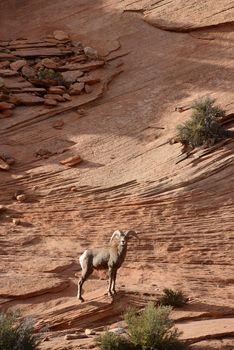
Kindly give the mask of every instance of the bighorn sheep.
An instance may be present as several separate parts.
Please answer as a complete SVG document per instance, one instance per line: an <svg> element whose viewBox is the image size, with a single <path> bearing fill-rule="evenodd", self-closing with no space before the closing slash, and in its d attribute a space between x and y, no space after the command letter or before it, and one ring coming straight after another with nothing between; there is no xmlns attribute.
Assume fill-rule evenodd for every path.
<svg viewBox="0 0 234 350"><path fill-rule="evenodd" d="M80 256L79 261L82 269L82 273L78 283L78 290L77 297L82 303L84 300L81 295L82 286L87 279L92 273L94 269L108 269L109 275L108 295L116 294L115 285L116 277L118 268L121 266L125 258L127 250L127 242L131 236L138 238L137 234L134 230L122 231L118 230L113 233L111 237L110 244L114 238L119 238L119 244L109 246L109 247L98 248L88 249Z"/></svg>

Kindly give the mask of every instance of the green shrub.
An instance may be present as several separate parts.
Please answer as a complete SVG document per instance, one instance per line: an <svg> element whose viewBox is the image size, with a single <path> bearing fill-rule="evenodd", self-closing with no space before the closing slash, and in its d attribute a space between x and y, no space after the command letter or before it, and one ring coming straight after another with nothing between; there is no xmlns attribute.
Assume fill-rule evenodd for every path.
<svg viewBox="0 0 234 350"><path fill-rule="evenodd" d="M38 78L41 80L52 80L56 82L56 83L60 85L64 85L64 80L62 74L59 72L57 72L52 69L42 68L44 69L40 69L38 73Z"/></svg>
<svg viewBox="0 0 234 350"><path fill-rule="evenodd" d="M183 124L177 126L177 134L176 139L183 144L192 146L193 148L204 145L207 146L212 145L219 140L224 137L222 130L224 130L219 123L220 118L221 118L225 115L225 111L219 107L214 105L215 100L208 97L203 99L195 101L192 106L193 110L191 118Z"/></svg>
<svg viewBox="0 0 234 350"><path fill-rule="evenodd" d="M153 303L149 303L141 314L138 314L136 310L130 309L126 312L125 316L125 320L128 326L131 341L138 349L147 350L180 350L185 348L184 344L178 340L179 334L178 330L174 327L174 323L169 317L170 311L171 313L171 308L167 306L160 306L156 307Z"/></svg>
<svg viewBox="0 0 234 350"><path fill-rule="evenodd" d="M97 344L100 348L102 350L127 350L132 349L131 345L127 340L122 337L111 332L105 332L105 333L98 337L97 340Z"/></svg>
<svg viewBox="0 0 234 350"><path fill-rule="evenodd" d="M14 314L6 315L0 312L0 350L37 350L39 343L39 337L33 334L32 320L28 319L21 321L18 320L18 314Z"/></svg>
<svg viewBox="0 0 234 350"><path fill-rule="evenodd" d="M159 301L161 305L165 305L175 307L182 307L187 304L188 300L188 298L180 291L174 291L171 289L166 288L163 290L164 294L160 299Z"/></svg>

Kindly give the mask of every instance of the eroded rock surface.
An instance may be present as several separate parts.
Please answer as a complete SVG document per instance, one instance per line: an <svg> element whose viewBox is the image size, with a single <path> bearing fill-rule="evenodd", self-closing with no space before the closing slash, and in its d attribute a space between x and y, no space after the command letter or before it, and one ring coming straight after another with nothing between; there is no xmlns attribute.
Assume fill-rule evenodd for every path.
<svg viewBox="0 0 234 350"><path fill-rule="evenodd" d="M227 140L211 149L201 149L181 162L181 145L168 143L175 133L176 125L186 120L191 113L190 106L194 99L207 95L214 97L230 116L234 113L233 97L233 29L229 22L233 5L227 1L212 3L194 2L190 10L188 2L175 1L171 3L142 1L135 5L130 1L97 1L85 2L70 0L66 2L59 0L54 4L44 0L38 7L38 1L32 0L21 7L17 4L9 9L9 2L1 2L1 47L9 46L9 37L27 37L27 40L11 40L10 46L28 60L34 59L39 52L51 59L54 53L62 60L64 52L59 45L64 43L52 37L40 41L49 33L62 28L73 42L78 60L69 62L69 72L79 69L84 63L83 74L76 82L93 86L92 92L70 97L61 87L40 86L36 93L66 95L66 105L45 109L44 105L14 108L12 118L1 118L1 153L10 154L16 161L9 170L0 172L0 204L6 208L0 215L0 227L1 281L5 287L0 287L1 304L4 309L19 307L23 314L36 317L38 327L50 325L49 340L42 343L41 349L63 349L68 345L64 337L68 333L84 334L86 327L99 332L109 327L118 328L123 312L129 304L141 307L149 300L157 300L165 287L183 290L191 300L184 310L173 312L173 317L184 332L184 339L196 342L191 349L205 349L209 347L227 349L233 340L233 229L233 142ZM80 273L78 257L87 247L108 244L111 233L118 228L136 228L141 238L139 244L131 240L125 263L119 271L117 286L119 292L113 304L106 295L106 273L97 273L84 285L86 304L77 304L77 278ZM178 27L164 29L185 30L191 33L173 33L161 30L142 20L150 14L159 16L160 21L176 16ZM14 77L3 77L5 89L35 89L32 83L18 80ZM102 58L97 65L80 53L81 43L87 47L95 48ZM1 52L2 69L9 69L10 64L20 58L11 53ZM93 346L92 339L74 339L68 347L73 348ZM73 158L81 154L83 161L75 167L64 166L61 161ZM29 199L23 203L11 199L18 189L25 191ZM144 11L124 11L136 5ZM40 150L49 151L49 155L35 156ZM226 125L231 129L233 125L231 117ZM193 27L213 27L194 31ZM95 68L87 78L87 69ZM14 225L12 219L21 221L19 225ZM74 6L79 6L79 11L74 14ZM46 21L50 12L50 28ZM67 62L62 62L63 72Z"/></svg>

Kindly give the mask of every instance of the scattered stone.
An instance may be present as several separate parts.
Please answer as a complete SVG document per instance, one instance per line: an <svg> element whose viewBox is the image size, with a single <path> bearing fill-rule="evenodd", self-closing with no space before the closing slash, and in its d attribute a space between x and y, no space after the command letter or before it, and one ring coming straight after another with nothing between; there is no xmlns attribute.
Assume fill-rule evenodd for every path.
<svg viewBox="0 0 234 350"><path fill-rule="evenodd" d="M8 162L6 162L2 159L0 157L0 169L2 170L6 170L6 171L10 169L10 168L9 164L6 163Z"/></svg>
<svg viewBox="0 0 234 350"><path fill-rule="evenodd" d="M64 121L62 120L56 120L58 121L54 122L52 126L54 127L52 128L58 129L62 129L64 125Z"/></svg>
<svg viewBox="0 0 234 350"><path fill-rule="evenodd" d="M71 84L77 81L78 78L84 75L84 73L83 72L79 70L74 70L76 71L67 71L62 73L62 74L64 81Z"/></svg>
<svg viewBox="0 0 234 350"><path fill-rule="evenodd" d="M63 96L55 94L47 94L43 96L45 97L43 98L48 99L53 99L59 102L63 102L67 100L63 97Z"/></svg>
<svg viewBox="0 0 234 350"><path fill-rule="evenodd" d="M14 225L20 225L21 221L19 218L13 218L12 221Z"/></svg>
<svg viewBox="0 0 234 350"><path fill-rule="evenodd" d="M44 104L49 107L53 107L57 106L58 102L54 99L49 98L44 100Z"/></svg>
<svg viewBox="0 0 234 350"><path fill-rule="evenodd" d="M81 94L82 90L83 92L84 87L84 83L74 83L76 84L72 84L70 88L70 91L69 91L71 95L77 95Z"/></svg>
<svg viewBox="0 0 234 350"><path fill-rule="evenodd" d="M97 60L99 56L97 50L94 49L90 47L85 47L84 50L84 52L87 57L87 58L95 60Z"/></svg>
<svg viewBox="0 0 234 350"><path fill-rule="evenodd" d="M106 63L103 61L91 61L88 63L81 64L77 63L68 63L63 66L59 68L59 70L64 71L70 70L72 71L76 70L87 71L98 68L104 65Z"/></svg>
<svg viewBox="0 0 234 350"><path fill-rule="evenodd" d="M73 187L70 187L70 191L73 192L77 192L77 188L75 186L71 186Z"/></svg>
<svg viewBox="0 0 234 350"><path fill-rule="evenodd" d="M127 333L125 329L121 327L116 327L118 328L109 329L108 332L115 333L113 334L119 335Z"/></svg>
<svg viewBox="0 0 234 350"><path fill-rule="evenodd" d="M38 96L33 95L28 93L21 93L16 95L18 99L20 104L25 105L36 105L44 103L45 100L42 98Z"/></svg>
<svg viewBox="0 0 234 350"><path fill-rule="evenodd" d="M53 35L55 39L60 41L69 40L69 35L63 31L61 30L55 30L53 33Z"/></svg>
<svg viewBox="0 0 234 350"><path fill-rule="evenodd" d="M2 111L12 109L16 106L15 105L11 103L4 102L0 102L0 111Z"/></svg>
<svg viewBox="0 0 234 350"><path fill-rule="evenodd" d="M11 103L15 105L19 105L21 104L21 100L15 95L9 95L7 99L7 102L10 103Z"/></svg>
<svg viewBox="0 0 234 350"><path fill-rule="evenodd" d="M85 329L85 334L86 336L95 335L96 333L94 330L90 329Z"/></svg>
<svg viewBox="0 0 234 350"><path fill-rule="evenodd" d="M46 89L42 88L39 88L34 87L30 88L22 88L22 92L26 92L37 93L42 94L46 93Z"/></svg>
<svg viewBox="0 0 234 350"><path fill-rule="evenodd" d="M64 336L64 340L68 340L77 339L87 338L87 337L86 335L78 334L67 334Z"/></svg>
<svg viewBox="0 0 234 350"><path fill-rule="evenodd" d="M5 84L4 79L0 77L0 88L4 86Z"/></svg>
<svg viewBox="0 0 234 350"><path fill-rule="evenodd" d="M19 202L24 202L27 198L25 194L20 194L16 196L16 200Z"/></svg>
<svg viewBox="0 0 234 350"><path fill-rule="evenodd" d="M4 59L9 60L13 60L17 57L15 55L8 53L0 52L0 60Z"/></svg>
<svg viewBox="0 0 234 350"><path fill-rule="evenodd" d="M41 159L41 158L45 159L49 158L52 154L52 152L51 152L47 149L42 149L44 148L40 149L35 153L35 157L37 157Z"/></svg>
<svg viewBox="0 0 234 350"><path fill-rule="evenodd" d="M34 85L40 87L45 87L47 88L57 84L58 83L54 80L50 79L30 79L30 82Z"/></svg>
<svg viewBox="0 0 234 350"><path fill-rule="evenodd" d="M18 75L18 72L10 69L1 69L0 72L0 76L5 77L13 77Z"/></svg>
<svg viewBox="0 0 234 350"><path fill-rule="evenodd" d="M96 78L88 76L85 76L80 78L79 77L78 82L84 82L84 83L89 85L93 85L100 82L101 80L100 78Z"/></svg>
<svg viewBox="0 0 234 350"><path fill-rule="evenodd" d="M87 84L85 84L85 92L89 94L90 93L93 91L93 87Z"/></svg>
<svg viewBox="0 0 234 350"><path fill-rule="evenodd" d="M70 50L63 50L56 47L44 47L40 48L30 49L26 49L18 50L14 51L15 55L19 56L20 57L28 58L33 57L31 58L38 57L57 56L64 56L74 53ZM10 57L5 57L3 58L10 59L11 55ZM1 57L1 52L0 54L0 59ZM14 58L16 57L14 56L13 56Z"/></svg>
<svg viewBox="0 0 234 350"><path fill-rule="evenodd" d="M53 59L47 58L45 58L41 60L40 63L43 66L49 69L55 69L59 66L58 65Z"/></svg>
<svg viewBox="0 0 234 350"><path fill-rule="evenodd" d="M63 93L63 98L68 101L71 101L72 100L71 96L67 93L65 93L64 95Z"/></svg>
<svg viewBox="0 0 234 350"><path fill-rule="evenodd" d="M21 71L24 77L29 78L27 79L31 79L35 78L36 74L36 71L31 67L27 65L23 66L23 67Z"/></svg>
<svg viewBox="0 0 234 350"><path fill-rule="evenodd" d="M64 93L65 89L65 87L63 86L57 86L55 87L50 87L49 86L48 93L53 94L57 94L62 95Z"/></svg>
<svg viewBox="0 0 234 350"><path fill-rule="evenodd" d="M4 61L0 62L0 69L8 68L10 64L10 61Z"/></svg>
<svg viewBox="0 0 234 350"><path fill-rule="evenodd" d="M84 109L78 108L77 111L77 113L81 115L81 116L85 116L87 113L88 112Z"/></svg>
<svg viewBox="0 0 234 350"><path fill-rule="evenodd" d="M13 61L10 65L10 68L15 71L18 71L19 70L27 64L27 61L23 59L24 60L18 60L14 62Z"/></svg>
<svg viewBox="0 0 234 350"><path fill-rule="evenodd" d="M70 157L66 159L60 161L60 164L69 166L70 167L74 166L82 162L82 158L78 155L79 156Z"/></svg>

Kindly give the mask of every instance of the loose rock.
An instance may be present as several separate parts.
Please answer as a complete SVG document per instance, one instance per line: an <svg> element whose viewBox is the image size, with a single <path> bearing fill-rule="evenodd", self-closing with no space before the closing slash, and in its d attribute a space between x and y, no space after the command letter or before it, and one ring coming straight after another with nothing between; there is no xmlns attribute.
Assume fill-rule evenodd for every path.
<svg viewBox="0 0 234 350"><path fill-rule="evenodd" d="M55 94L47 94L43 96L45 97L43 98L48 99L53 99L59 102L63 102L67 100L63 97L63 96Z"/></svg>
<svg viewBox="0 0 234 350"><path fill-rule="evenodd" d="M67 71L62 73L63 78L65 82L69 83L73 83L77 81L78 78L84 75L85 74L81 71L79 70L75 70L73 71Z"/></svg>
<svg viewBox="0 0 234 350"><path fill-rule="evenodd" d="M19 70L27 64L27 61L23 59L24 60L18 60L16 61L11 63L10 66L11 69L17 71Z"/></svg>
<svg viewBox="0 0 234 350"><path fill-rule="evenodd" d="M63 98L68 101L71 101L72 99L70 95L66 93L67 94L63 94Z"/></svg>
<svg viewBox="0 0 234 350"><path fill-rule="evenodd" d="M54 87L49 87L48 92L51 94L57 94L62 95L64 93L65 89L65 87L61 86L58 86Z"/></svg>
<svg viewBox="0 0 234 350"><path fill-rule="evenodd" d="M16 200L19 202L24 202L27 198L25 194L20 194L16 196Z"/></svg>
<svg viewBox="0 0 234 350"><path fill-rule="evenodd" d="M85 334L86 336L95 335L96 333L94 330L90 329L85 329Z"/></svg>
<svg viewBox="0 0 234 350"><path fill-rule="evenodd" d="M45 58L41 60L40 63L43 66L49 69L55 69L59 66L58 65L54 60L47 58Z"/></svg>
<svg viewBox="0 0 234 350"><path fill-rule="evenodd" d="M10 61L4 61L0 62L0 69L8 68L10 64Z"/></svg>
<svg viewBox="0 0 234 350"><path fill-rule="evenodd" d="M55 39L60 41L69 40L69 35L63 31L61 30L55 30L53 33Z"/></svg>
<svg viewBox="0 0 234 350"><path fill-rule="evenodd" d="M36 71L31 67L27 65L23 66L23 67L21 71L23 75L24 76L29 79L32 79L36 77Z"/></svg>
<svg viewBox="0 0 234 350"><path fill-rule="evenodd" d="M66 340L79 339L86 338L86 335L78 334L67 334L64 336L64 340Z"/></svg>
<svg viewBox="0 0 234 350"><path fill-rule="evenodd" d="M0 102L0 111L8 110L13 108L16 106L14 104L5 102Z"/></svg>
<svg viewBox="0 0 234 350"><path fill-rule="evenodd" d="M52 154L48 149L42 149L44 148L40 149L35 153L35 157L42 158L46 159L50 157Z"/></svg>
<svg viewBox="0 0 234 350"><path fill-rule="evenodd" d="M70 167L74 166L82 162L82 158L78 155L79 156L70 157L66 159L60 161L60 164L69 166Z"/></svg>
<svg viewBox="0 0 234 350"><path fill-rule="evenodd" d="M21 221L19 218L13 218L12 221L14 225L20 225Z"/></svg>
<svg viewBox="0 0 234 350"><path fill-rule="evenodd" d="M98 59L99 56L97 50L94 49L90 47L85 47L84 50L85 55L90 59Z"/></svg>
<svg viewBox="0 0 234 350"><path fill-rule="evenodd" d="M0 72L0 76L5 77L10 77L17 76L18 74L18 72L10 69L1 69Z"/></svg>
<svg viewBox="0 0 234 350"><path fill-rule="evenodd" d="M26 105L35 105L44 103L45 100L42 98L41 97L26 93L21 93L16 95L19 101L19 104Z"/></svg>
<svg viewBox="0 0 234 350"><path fill-rule="evenodd" d="M48 98L49 99L45 99L44 102L45 105L50 107L54 107L57 106L58 102L54 99Z"/></svg>
<svg viewBox="0 0 234 350"><path fill-rule="evenodd" d="M0 118L2 119L11 117L13 115L13 111L11 110L7 110L0 112Z"/></svg>
<svg viewBox="0 0 234 350"><path fill-rule="evenodd" d="M64 121L62 120L56 120L58 121L54 122L52 126L54 127L52 128L58 129L62 129L64 125Z"/></svg>
<svg viewBox="0 0 234 350"><path fill-rule="evenodd" d="M81 94L81 93L84 88L84 83L74 83L76 84L72 84L70 88L70 94L73 95L77 95Z"/></svg>
<svg viewBox="0 0 234 350"><path fill-rule="evenodd" d="M0 157L0 168L1 170L5 170L6 171L10 169L10 168L9 164L6 163L8 162L6 162L2 159Z"/></svg>
<svg viewBox="0 0 234 350"><path fill-rule="evenodd" d="M85 92L89 94L90 93L93 91L93 87L87 84L85 84Z"/></svg>

